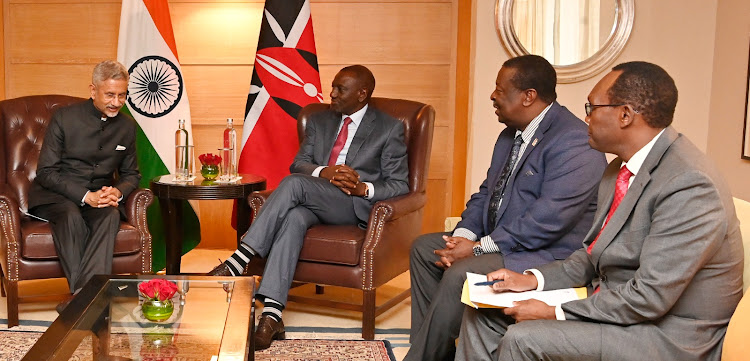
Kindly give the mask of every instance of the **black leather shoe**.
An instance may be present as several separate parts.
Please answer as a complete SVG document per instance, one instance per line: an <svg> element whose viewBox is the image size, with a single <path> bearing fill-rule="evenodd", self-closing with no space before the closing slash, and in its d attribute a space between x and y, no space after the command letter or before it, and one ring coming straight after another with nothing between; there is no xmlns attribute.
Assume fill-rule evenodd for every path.
<svg viewBox="0 0 750 361"><path fill-rule="evenodd" d="M230 270L229 266L224 263L221 263L221 264L217 266L208 273L206 274L209 276L233 276L233 275Z"/></svg>
<svg viewBox="0 0 750 361"><path fill-rule="evenodd" d="M255 348L256 351L265 349L270 347L272 340L281 340L285 339L285 332L283 320L277 322L269 316L261 315L256 329L254 338Z"/></svg>

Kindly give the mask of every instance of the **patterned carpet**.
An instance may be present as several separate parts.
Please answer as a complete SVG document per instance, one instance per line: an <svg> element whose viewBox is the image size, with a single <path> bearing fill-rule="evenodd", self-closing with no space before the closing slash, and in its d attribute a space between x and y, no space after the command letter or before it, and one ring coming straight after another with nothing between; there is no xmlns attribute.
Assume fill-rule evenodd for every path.
<svg viewBox="0 0 750 361"><path fill-rule="evenodd" d="M294 339L293 340L275 341L270 348L256 353L255 360L263 361L396 361L389 342L385 340L365 341ZM117 335L112 338L110 354L134 360L160 360L209 361L215 352L213 348L208 351L200 342L190 343L183 338L178 346L169 344L156 347L146 339L130 340L127 335ZM7 361L19 361L41 336L41 332L20 332L0 331L0 360ZM71 358L72 361L81 361L92 360L91 338L87 337ZM181 353L177 357L178 348ZM137 351L130 351L131 347Z"/></svg>

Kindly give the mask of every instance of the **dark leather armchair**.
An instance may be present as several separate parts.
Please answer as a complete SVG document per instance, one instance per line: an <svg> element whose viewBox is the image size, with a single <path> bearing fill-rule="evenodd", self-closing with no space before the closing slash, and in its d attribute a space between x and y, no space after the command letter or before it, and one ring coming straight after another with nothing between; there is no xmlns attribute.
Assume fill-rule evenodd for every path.
<svg viewBox="0 0 750 361"><path fill-rule="evenodd" d="M427 176L432 140L435 110L429 105L401 99L373 98L370 105L402 121L405 126L405 138L409 159L409 193L376 203L371 211L367 229L361 229L356 226L316 225L308 229L293 280L300 282L339 286L363 290L363 303L357 304L316 299L291 295L288 300L363 312L362 331L363 339L374 339L375 318L410 295L408 289L378 307L375 298L376 289L409 269L409 252L412 241L420 234L426 195ZM312 104L303 108L298 117L298 131L301 141L304 137L304 128L310 114L327 108L329 104ZM253 193L248 200L256 216L271 190ZM247 269L253 274L262 274L264 262L255 257Z"/></svg>
<svg viewBox="0 0 750 361"><path fill-rule="evenodd" d="M2 295L7 297L8 327L19 325L18 306L18 281L64 277L52 239L51 230L47 223L35 220L23 214L27 210L30 185L35 176L39 154L46 130L55 109L86 99L60 95L25 96L0 102L0 263L2 274ZM149 189L137 189L126 199L127 222L122 222L116 239L113 266L113 273L151 273L151 238L146 221L146 209L153 200L153 195Z"/></svg>

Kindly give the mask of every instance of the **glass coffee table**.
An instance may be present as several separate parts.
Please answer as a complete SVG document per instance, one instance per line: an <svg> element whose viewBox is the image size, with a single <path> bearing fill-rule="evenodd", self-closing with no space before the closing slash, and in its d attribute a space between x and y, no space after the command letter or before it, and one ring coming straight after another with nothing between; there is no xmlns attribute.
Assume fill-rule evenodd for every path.
<svg viewBox="0 0 750 361"><path fill-rule="evenodd" d="M156 359L200 360L253 360L254 277L226 277L154 275L128 276L100 276L93 277L26 354L22 360L69 360L73 355L83 360L133 360ZM178 291L173 298L174 312L166 321L152 322L145 319L141 311L138 283L155 278L165 279L177 283Z"/></svg>

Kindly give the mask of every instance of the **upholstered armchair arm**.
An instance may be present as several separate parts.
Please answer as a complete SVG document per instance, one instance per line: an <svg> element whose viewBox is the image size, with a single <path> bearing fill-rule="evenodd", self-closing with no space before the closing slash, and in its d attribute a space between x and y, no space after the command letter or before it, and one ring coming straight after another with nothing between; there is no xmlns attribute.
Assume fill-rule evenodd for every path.
<svg viewBox="0 0 750 361"><path fill-rule="evenodd" d="M252 216L251 223L255 221L258 213L263 205L274 189L265 189L267 190L253 192L248 198L248 203L252 210Z"/></svg>
<svg viewBox="0 0 750 361"><path fill-rule="evenodd" d="M372 289L409 269L409 253L411 244L421 232L422 215L426 201L426 195L423 191L418 193L412 193L378 202L374 206L371 212L365 242L363 246L360 265L366 272L363 280L365 289Z"/></svg>
<svg viewBox="0 0 750 361"><path fill-rule="evenodd" d="M132 192L128 197L125 205L127 220L129 223L138 228L143 224L147 229L146 218L146 211L148 207L154 200L154 195L150 189L138 188Z"/></svg>
<svg viewBox="0 0 750 361"><path fill-rule="evenodd" d="M386 222L398 219L424 207L426 202L426 197L425 193L412 192L404 195L391 198L378 202L374 205L370 215L369 223L378 222ZM379 218L381 214L383 218Z"/></svg>
<svg viewBox="0 0 750 361"><path fill-rule="evenodd" d="M148 227L147 218L147 209L154 199L153 193L150 189L138 188L132 192L128 197L125 205L127 222L136 228L140 236L141 245L142 273L152 273L152 238Z"/></svg>
<svg viewBox="0 0 750 361"><path fill-rule="evenodd" d="M6 278L10 280L17 280L18 277L16 265L10 265L6 262L17 262L19 249L21 238L21 219L18 200L15 194L7 184L0 184L0 262L2 262Z"/></svg>

